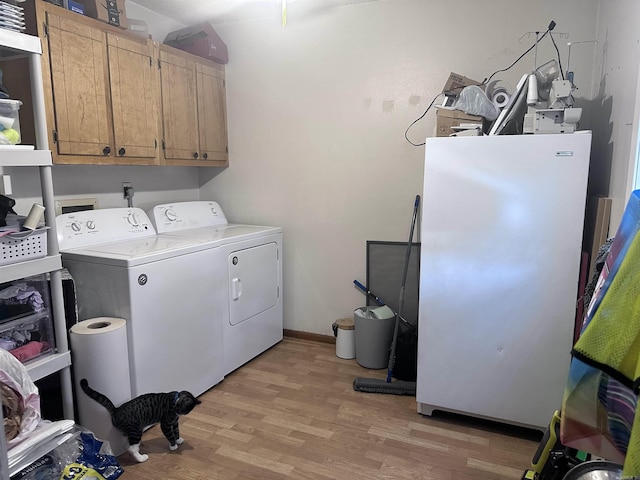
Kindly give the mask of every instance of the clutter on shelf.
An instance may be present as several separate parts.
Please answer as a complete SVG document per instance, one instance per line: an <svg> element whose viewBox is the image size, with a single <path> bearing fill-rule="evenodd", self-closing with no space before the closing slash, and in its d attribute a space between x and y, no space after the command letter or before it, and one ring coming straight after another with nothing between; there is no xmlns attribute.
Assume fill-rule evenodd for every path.
<svg viewBox="0 0 640 480"><path fill-rule="evenodd" d="M462 130L470 130L473 135L481 134L485 118L490 121L497 119L499 111L492 101L488 98L483 89L482 83L451 71L442 91L444 98L441 104L436 106L436 136L451 136Z"/></svg>
<svg viewBox="0 0 640 480"><path fill-rule="evenodd" d="M45 274L17 281L0 284L0 350L7 351L23 364L55 349L55 340L53 330L53 324L50 314L50 305L48 287Z"/></svg>
<svg viewBox="0 0 640 480"><path fill-rule="evenodd" d="M0 1L0 28L8 29L14 31L21 32L25 31L24 11L23 7L16 5L16 2L6 1Z"/></svg>
<svg viewBox="0 0 640 480"><path fill-rule="evenodd" d="M104 1L94 0L66 0L60 5L61 2L51 1L53 3L63 7L65 2L68 9L76 13L90 17L120 28L127 29L128 25L124 0L108 0Z"/></svg>
<svg viewBox="0 0 640 480"><path fill-rule="evenodd" d="M39 392L23 365L7 352L0 350L0 394L4 416L4 432L8 446L8 464L10 477L25 480L35 480L45 478L71 478L71 472L74 478L103 478L107 480L114 480L121 476L123 470L108 443L96 439L92 432L75 424L72 420L61 420L53 422L42 418Z"/></svg>
<svg viewBox="0 0 640 480"><path fill-rule="evenodd" d="M0 99L0 145L15 145L21 143L21 134L19 116L19 110L22 103L20 100L6 99Z"/></svg>
<svg viewBox="0 0 640 480"><path fill-rule="evenodd" d="M9 92L3 83L3 72L0 67L0 145L15 145L21 143L21 134L19 116L19 110L22 103L20 100L11 99Z"/></svg>
<svg viewBox="0 0 640 480"><path fill-rule="evenodd" d="M7 226L7 217L9 214L16 215L16 212L12 209L15 205L15 200L9 197L3 196L5 195L0 195L0 227L3 227Z"/></svg>
<svg viewBox="0 0 640 480"><path fill-rule="evenodd" d="M0 266L45 257L47 253L47 227L43 221L45 207L37 203L33 204L28 216L17 215L13 208L15 204L15 200L0 194Z"/></svg>

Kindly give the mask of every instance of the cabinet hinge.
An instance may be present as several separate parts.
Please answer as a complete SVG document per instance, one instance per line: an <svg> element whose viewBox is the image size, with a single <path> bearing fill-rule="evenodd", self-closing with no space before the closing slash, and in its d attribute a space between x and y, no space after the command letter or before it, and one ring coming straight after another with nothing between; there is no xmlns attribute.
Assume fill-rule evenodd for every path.
<svg viewBox="0 0 640 480"><path fill-rule="evenodd" d="M53 142L56 143L57 143L58 139L57 131L55 130L52 131Z"/></svg>
<svg viewBox="0 0 640 480"><path fill-rule="evenodd" d="M157 139L154 139L154 149L157 149L158 145Z"/></svg>
<svg viewBox="0 0 640 480"><path fill-rule="evenodd" d="M45 37L48 37L49 35L49 28L47 23L45 21L43 29Z"/></svg>
<svg viewBox="0 0 640 480"><path fill-rule="evenodd" d="M229 151L228 146L225 147L225 152L228 153Z"/></svg>
<svg viewBox="0 0 640 480"><path fill-rule="evenodd" d="M162 140L162 149L165 150L166 148L165 142L166 141Z"/></svg>
<svg viewBox="0 0 640 480"><path fill-rule="evenodd" d="M153 60L151 56L149 57L150 67L154 66L153 65Z"/></svg>
<svg viewBox="0 0 640 480"><path fill-rule="evenodd" d="M157 61L157 68L160 69L161 67L161 62L159 58Z"/></svg>

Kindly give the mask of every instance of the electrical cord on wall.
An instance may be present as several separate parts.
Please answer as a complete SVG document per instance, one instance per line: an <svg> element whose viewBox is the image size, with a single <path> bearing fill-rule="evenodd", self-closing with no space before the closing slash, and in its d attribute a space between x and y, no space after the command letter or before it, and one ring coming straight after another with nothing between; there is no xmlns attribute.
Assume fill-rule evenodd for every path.
<svg viewBox="0 0 640 480"><path fill-rule="evenodd" d="M530 48L529 48L523 53L510 65L504 69L498 70L493 73L486 79L481 83L484 85L489 83L493 77L498 73L504 72L509 70L515 65L528 53L535 48L538 43L548 34L554 29L556 25L555 21L551 21L546 31L538 38L536 40ZM559 52L558 57L559 59Z"/></svg>
<svg viewBox="0 0 640 480"><path fill-rule="evenodd" d="M431 102L422 115L421 115L410 124L405 131L405 135L404 133L405 138L411 145L416 146L422 146L426 144L426 142L420 143L418 144L411 141L408 137L408 132L410 128L424 117L431 108L435 102L439 97L443 95L442 91L436 95Z"/></svg>
<svg viewBox="0 0 640 480"><path fill-rule="evenodd" d="M556 51L558 64L559 69L562 81L566 79L565 78L564 72L562 66L560 54L558 47L553 37L553 35L550 35L550 38Z"/></svg>

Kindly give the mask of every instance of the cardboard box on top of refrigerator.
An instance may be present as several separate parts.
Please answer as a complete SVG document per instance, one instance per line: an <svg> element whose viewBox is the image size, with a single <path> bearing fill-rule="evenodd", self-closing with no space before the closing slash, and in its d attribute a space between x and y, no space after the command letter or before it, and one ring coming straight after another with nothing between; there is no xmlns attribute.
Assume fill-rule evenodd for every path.
<svg viewBox="0 0 640 480"><path fill-rule="evenodd" d="M171 32L168 34L163 43L209 60L219 63L224 64L228 63L228 53L226 45L214 30L211 24L207 22L203 22L195 25Z"/></svg>
<svg viewBox="0 0 640 480"><path fill-rule="evenodd" d="M461 90L465 87L475 85L482 85L482 82L476 81L456 73L451 72L443 88L443 94L448 95L456 96L460 94Z"/></svg>
<svg viewBox="0 0 640 480"><path fill-rule="evenodd" d="M452 127L456 127L462 124L479 124L482 129L483 117L479 116L470 115L460 110L452 109L461 91L466 87L474 85L482 86L482 82L477 81L456 73L451 72L443 88L444 100L441 106L436 109L436 136L441 137L450 135L454 132Z"/></svg>
<svg viewBox="0 0 640 480"><path fill-rule="evenodd" d="M483 123L483 117L479 116L470 115L460 110L445 108L436 108L436 137L444 137L449 136L454 132L453 127L459 126L462 124L478 124L482 129Z"/></svg>

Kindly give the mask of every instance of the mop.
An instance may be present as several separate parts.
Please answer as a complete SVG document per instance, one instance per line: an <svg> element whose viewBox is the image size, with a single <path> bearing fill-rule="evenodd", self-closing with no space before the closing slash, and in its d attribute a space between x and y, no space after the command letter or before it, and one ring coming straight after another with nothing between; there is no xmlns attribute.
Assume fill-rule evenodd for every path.
<svg viewBox="0 0 640 480"><path fill-rule="evenodd" d="M404 303L404 295L414 231L420 199L418 194L415 200L411 225L403 272L398 305L398 309L395 316L395 323L393 336L390 351L387 376L386 380L360 377L356 377L353 382L353 387L355 391L374 393L402 395L415 395L416 391L416 383L408 381L398 381L392 382L393 369L395 364L395 352L397 341L400 320Z"/></svg>

